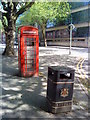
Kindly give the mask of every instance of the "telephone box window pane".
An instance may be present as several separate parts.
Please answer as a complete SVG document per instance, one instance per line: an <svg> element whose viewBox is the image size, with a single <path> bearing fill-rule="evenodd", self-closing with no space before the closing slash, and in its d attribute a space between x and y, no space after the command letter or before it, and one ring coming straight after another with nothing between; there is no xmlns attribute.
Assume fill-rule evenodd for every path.
<svg viewBox="0 0 90 120"><path fill-rule="evenodd" d="M35 40L34 38L26 38L27 47L28 46L34 46Z"/></svg>

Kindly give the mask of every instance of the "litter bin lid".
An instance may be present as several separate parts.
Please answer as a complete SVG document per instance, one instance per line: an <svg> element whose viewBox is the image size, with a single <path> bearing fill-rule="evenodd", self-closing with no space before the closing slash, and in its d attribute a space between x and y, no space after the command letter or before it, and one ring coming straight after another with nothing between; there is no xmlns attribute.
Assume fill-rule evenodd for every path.
<svg viewBox="0 0 90 120"><path fill-rule="evenodd" d="M66 72L75 71L75 70L69 67L65 66L51 66L48 68L50 68L56 71L62 72Z"/></svg>

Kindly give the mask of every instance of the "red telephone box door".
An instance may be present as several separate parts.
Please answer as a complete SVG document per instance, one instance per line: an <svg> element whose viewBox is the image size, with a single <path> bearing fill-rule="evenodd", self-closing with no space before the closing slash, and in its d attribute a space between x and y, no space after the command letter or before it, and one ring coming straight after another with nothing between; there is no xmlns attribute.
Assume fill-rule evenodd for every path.
<svg viewBox="0 0 90 120"><path fill-rule="evenodd" d="M27 76L25 77L33 75L38 76L39 68L39 42L38 29L30 26L24 26L20 28L20 33L21 31L20 38L20 51L19 49L20 53L19 52L20 56L20 61L19 59L20 65L19 65L20 67L20 71L22 76Z"/></svg>

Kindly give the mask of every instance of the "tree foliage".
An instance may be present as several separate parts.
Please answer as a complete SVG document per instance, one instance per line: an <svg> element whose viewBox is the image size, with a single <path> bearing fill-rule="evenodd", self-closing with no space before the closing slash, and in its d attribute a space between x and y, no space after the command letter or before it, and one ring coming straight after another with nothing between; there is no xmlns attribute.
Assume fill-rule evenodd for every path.
<svg viewBox="0 0 90 120"><path fill-rule="evenodd" d="M2 23L0 19L0 31L2 28Z"/></svg>
<svg viewBox="0 0 90 120"><path fill-rule="evenodd" d="M20 20L22 24L27 25L33 24L35 23L39 23L37 24L41 26L39 27L41 27L44 40L45 40L45 29L48 21L51 21L49 22L53 21L53 22L57 20L59 21L62 20L66 19L70 12L69 3L65 2L47 2L39 3L41 2L36 2L23 16L21 16Z"/></svg>
<svg viewBox="0 0 90 120"><path fill-rule="evenodd" d="M71 5L70 7L69 3L65 2L61 2L59 6L57 12L59 13L56 15L55 26L57 26L65 24L66 20L70 17L70 9Z"/></svg>

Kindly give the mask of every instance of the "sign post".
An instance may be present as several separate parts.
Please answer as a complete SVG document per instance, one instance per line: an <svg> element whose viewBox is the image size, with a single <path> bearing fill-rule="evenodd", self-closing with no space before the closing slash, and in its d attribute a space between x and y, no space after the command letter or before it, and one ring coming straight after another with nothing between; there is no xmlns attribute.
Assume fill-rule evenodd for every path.
<svg viewBox="0 0 90 120"><path fill-rule="evenodd" d="M72 30L76 29L75 28L75 27L72 23L69 25L70 35L70 42L69 55L71 54L72 41Z"/></svg>
<svg viewBox="0 0 90 120"><path fill-rule="evenodd" d="M70 44L69 55L71 54L71 50L72 40L72 26L70 26Z"/></svg>

